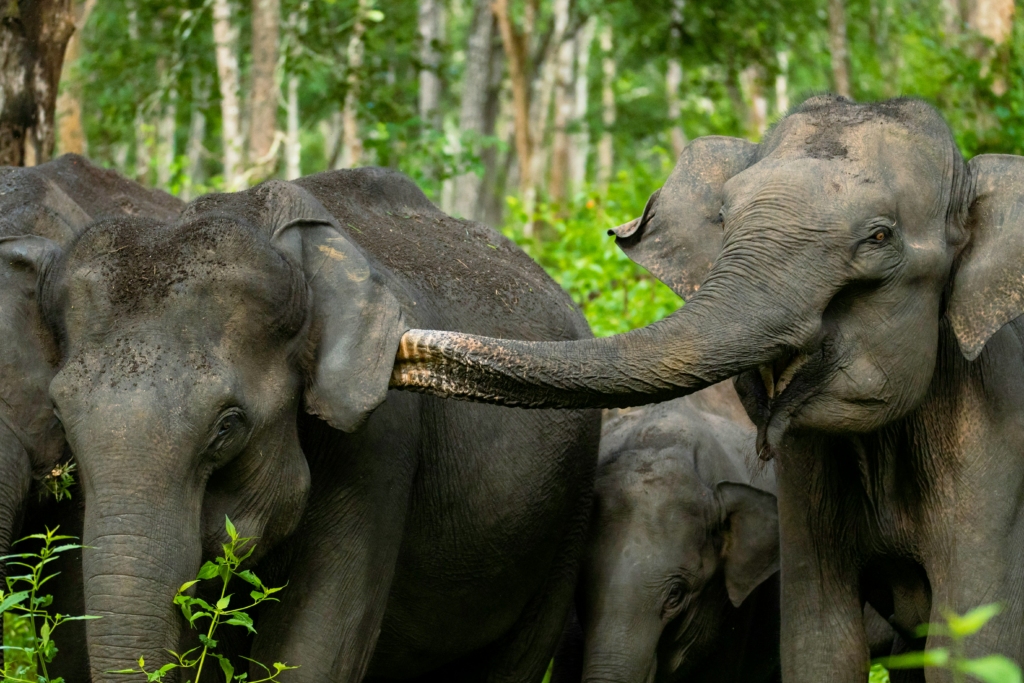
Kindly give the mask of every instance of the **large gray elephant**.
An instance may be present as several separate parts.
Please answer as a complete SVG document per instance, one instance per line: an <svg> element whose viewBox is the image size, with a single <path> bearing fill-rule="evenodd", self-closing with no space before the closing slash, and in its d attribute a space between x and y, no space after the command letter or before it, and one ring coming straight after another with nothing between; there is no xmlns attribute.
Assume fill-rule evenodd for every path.
<svg viewBox="0 0 1024 683"><path fill-rule="evenodd" d="M729 382L666 403L614 412L604 420L591 531L581 570L577 601L584 633L582 680L621 683L721 682L770 683L779 677L778 528L774 473L755 464L753 428Z"/></svg>
<svg viewBox="0 0 1024 683"><path fill-rule="evenodd" d="M0 167L0 339L4 340L0 361L0 556L8 555L13 538L60 524L63 532L74 533L80 524L77 494L70 503L55 505L33 494L32 487L68 458L63 437L47 393L58 362L55 342L42 321L36 298L38 275L45 270L61 246L70 243L91 221L106 216L140 214L163 220L174 218L185 204L165 193L149 190L110 171L96 167L78 155L67 155L32 168ZM69 641L83 640L68 633L81 625L72 623L61 628L62 652L50 672L55 676L64 674L68 680L78 680L86 667L83 648L72 648ZM77 574L68 567L56 567L65 573L61 582L51 582L47 588L58 593L55 608L65 613L81 613ZM5 564L0 562L0 586L4 586ZM77 557L68 554L65 561L77 561ZM0 670L4 653L0 650Z"/></svg>
<svg viewBox="0 0 1024 683"><path fill-rule="evenodd" d="M968 643L968 655L1001 653L1024 661L1024 398L1024 245L1024 158L985 154L965 163L946 125L932 107L911 98L862 105L832 95L810 98L772 129L760 145L720 136L698 139L685 150L668 181L637 220L617 230L619 245L688 301L665 321L617 337L558 344L495 340L437 331L410 331L401 344L392 386L520 406L623 406L670 399L735 375L746 407L758 428L758 452L777 461L781 539L782 663L786 683L862 682L869 655L860 603L866 595L907 638L920 622L941 620L944 608L960 611L998 600L1007 611ZM947 681L947 671L929 670L929 681Z"/></svg>
<svg viewBox="0 0 1024 683"><path fill-rule="evenodd" d="M244 193L205 196L191 203L175 223L123 218L94 223L44 277L43 307L61 342L62 365L49 389L79 466L85 498L84 594L88 613L104 617L87 623L93 682L122 680L108 671L132 667L140 655L156 666L178 647L184 621L172 600L179 585L194 577L202 562L220 553L226 514L243 535L259 539L252 562L266 581L289 585L280 602L259 614L252 657L302 667L281 676L286 681L430 680L535 682L543 677L568 612L588 519L600 425L597 411L518 411L387 391L399 339L409 327L449 327L494 336L565 340L590 337L586 322L566 294L524 253L489 227L444 216L406 177L379 168L323 173L291 183L272 180Z"/></svg>

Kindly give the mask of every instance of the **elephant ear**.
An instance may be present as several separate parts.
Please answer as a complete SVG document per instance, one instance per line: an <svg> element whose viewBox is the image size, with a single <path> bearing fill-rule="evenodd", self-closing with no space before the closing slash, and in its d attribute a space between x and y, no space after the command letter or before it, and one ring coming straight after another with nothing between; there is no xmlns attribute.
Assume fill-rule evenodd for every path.
<svg viewBox="0 0 1024 683"><path fill-rule="evenodd" d="M56 354L55 343L41 322L36 302L39 281L56 258L60 258L61 248L56 242L33 234L0 238L0 336L4 341L4 353L0 360L0 423L16 437L35 469L51 468L62 455L64 440L59 424L54 418L47 394Z"/></svg>
<svg viewBox="0 0 1024 683"><path fill-rule="evenodd" d="M724 561L724 571L727 590L730 600L735 607L740 606L750 593L779 569L779 537L777 503L775 495L744 484L723 481L716 486L716 498L719 504L721 522L724 530L721 554Z"/></svg>
<svg viewBox="0 0 1024 683"><path fill-rule="evenodd" d="M306 388L305 399L307 409L341 431L354 432L386 398L390 376L401 337L407 330L398 301L362 253L342 232L336 220L313 195L304 189L284 181L268 181L257 189L267 192L268 219L274 246L294 262L301 265L311 294L312 330L317 340L312 377Z"/></svg>
<svg viewBox="0 0 1024 683"><path fill-rule="evenodd" d="M722 248L723 236L720 213L723 203L722 188L729 179L752 164L756 155L757 145L738 138L710 136L697 139L684 149L672 173L662 188L652 195L641 217L608 232L616 236L616 243L632 260L645 268L686 301L697 291Z"/></svg>
<svg viewBox="0 0 1024 683"><path fill-rule="evenodd" d="M975 183L975 197L969 211L967 223L969 237L954 278L947 314L963 354L969 361L977 358L990 338L1005 324L1024 314L1024 157L1005 155L981 155L969 161L969 169Z"/></svg>

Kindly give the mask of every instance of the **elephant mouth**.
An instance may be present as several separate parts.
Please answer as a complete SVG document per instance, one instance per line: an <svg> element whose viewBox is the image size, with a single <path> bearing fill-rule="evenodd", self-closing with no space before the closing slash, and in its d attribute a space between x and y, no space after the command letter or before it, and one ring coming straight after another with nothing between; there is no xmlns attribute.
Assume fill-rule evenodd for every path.
<svg viewBox="0 0 1024 683"><path fill-rule="evenodd" d="M769 402L773 402L778 397L789 387L797 373L807 362L811 358L807 354L797 351L793 351L782 355L769 364L760 366L759 370Z"/></svg>
<svg viewBox="0 0 1024 683"><path fill-rule="evenodd" d="M762 365L742 375L736 389L747 393L748 412L756 416L757 436L756 449L760 459L767 461L775 457L777 448L797 413L814 395L813 387L816 370L822 363L821 353L798 350L792 350L782 353L770 363Z"/></svg>

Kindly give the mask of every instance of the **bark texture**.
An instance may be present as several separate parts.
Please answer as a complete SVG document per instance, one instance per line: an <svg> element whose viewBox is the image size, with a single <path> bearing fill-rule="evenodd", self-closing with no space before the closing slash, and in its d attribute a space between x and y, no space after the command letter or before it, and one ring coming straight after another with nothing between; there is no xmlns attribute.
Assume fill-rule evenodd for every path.
<svg viewBox="0 0 1024 683"><path fill-rule="evenodd" d="M603 130L598 149L598 185L603 190L607 188L613 174L613 141L611 131L616 121L616 105L614 89L614 83L616 75L616 63L612 52L613 46L613 32L610 23L605 23L602 27L600 34L600 46L602 54L602 118Z"/></svg>
<svg viewBox="0 0 1024 683"><path fill-rule="evenodd" d="M47 161L52 157L55 143L55 114L59 80L67 44L75 29L74 15L71 0L0 0L0 123L0 165L29 166Z"/></svg>
<svg viewBox="0 0 1024 683"><path fill-rule="evenodd" d="M444 40L445 28L445 12L443 0L419 0L418 27L420 42L420 53L421 69L419 75L419 114L421 119L435 126L440 124L438 118L441 95L441 81L438 74L441 57L438 47Z"/></svg>
<svg viewBox="0 0 1024 683"><path fill-rule="evenodd" d="M278 88L276 74L280 45L280 0L252 0L252 61L251 116L248 140L249 163L254 167L254 180L261 180L273 172L274 162L272 151L277 133Z"/></svg>
<svg viewBox="0 0 1024 683"><path fill-rule="evenodd" d="M246 188L246 179L242 170L243 137L241 129L241 115L239 95L240 84L239 67L237 52L237 29L232 24L230 0L213 0L213 31L221 105L224 173L226 189L230 191L238 191Z"/></svg>
<svg viewBox="0 0 1024 683"><path fill-rule="evenodd" d="M81 86L77 82L64 85L58 97L56 106L57 136L61 153L74 153L83 155L87 154L87 143L82 122ZM67 67L73 64L80 57L82 49L82 33L92 11L96 7L97 0L85 0L75 5L75 30L67 44L62 75L66 78L68 72Z"/></svg>
<svg viewBox="0 0 1024 683"><path fill-rule="evenodd" d="M362 160L363 147L359 129L358 116L358 108L364 52L363 36L366 28L366 14L370 7L369 0L359 0L356 19L347 50L348 69L347 80L347 90L342 113L342 146L341 163L342 167L349 168L359 166Z"/></svg>
<svg viewBox="0 0 1024 683"><path fill-rule="evenodd" d="M850 62L847 38L845 7L845 0L829 0L828 7L829 39L833 77L833 83L836 93L845 97L851 97L850 80Z"/></svg>
<svg viewBox="0 0 1024 683"><path fill-rule="evenodd" d="M686 136L682 127L680 118L682 113L682 100L680 90L682 86L684 74L681 59L677 56L669 56L666 71L666 89L668 110L667 114L671 126L670 133L674 155L678 157L682 152L687 142ZM682 29L684 0L674 0L672 12L671 45L674 50L680 50L682 46Z"/></svg>
<svg viewBox="0 0 1024 683"><path fill-rule="evenodd" d="M463 90L460 104L459 129L465 133L484 135L494 131L488 129L488 108L490 96L490 82L494 53L493 46L497 22L491 9L491 0L477 0L474 9L474 17L468 41L466 56L466 68L463 79ZM480 219L480 198L482 179L474 173L466 173L455 178L454 214L469 219Z"/></svg>
<svg viewBox="0 0 1024 683"><path fill-rule="evenodd" d="M587 123L587 117L589 106L589 80L590 54L596 30L596 18L592 16L587 21L577 38L577 48L572 142L570 149L570 191L575 192L580 190L586 182L587 164L590 146L590 132Z"/></svg>
<svg viewBox="0 0 1024 683"><path fill-rule="evenodd" d="M550 171L549 191L552 201L558 203L566 200L570 155L570 141L568 128L573 117L574 107L574 66L576 50L576 39L567 37L559 47L556 65L556 77L552 151Z"/></svg>
<svg viewBox="0 0 1024 683"><path fill-rule="evenodd" d="M528 80L527 49L529 33L520 33L513 24L509 13L508 0L494 0L493 10L496 17L508 63L514 104L515 143L518 160L520 190L525 194L532 185L532 150L533 146L530 128L530 92Z"/></svg>

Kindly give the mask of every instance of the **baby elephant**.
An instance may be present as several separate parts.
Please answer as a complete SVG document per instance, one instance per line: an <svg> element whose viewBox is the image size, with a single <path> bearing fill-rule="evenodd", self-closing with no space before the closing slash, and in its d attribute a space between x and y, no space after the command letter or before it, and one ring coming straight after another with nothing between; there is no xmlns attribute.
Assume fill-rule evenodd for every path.
<svg viewBox="0 0 1024 683"><path fill-rule="evenodd" d="M584 636L583 675L584 682L646 683L739 681L757 683L779 680L779 617L778 596L779 536L773 474L752 472L755 434L729 382L667 403L609 413L603 430L591 540L580 578L578 601Z"/></svg>

